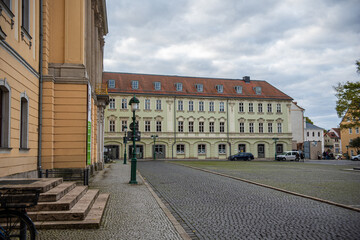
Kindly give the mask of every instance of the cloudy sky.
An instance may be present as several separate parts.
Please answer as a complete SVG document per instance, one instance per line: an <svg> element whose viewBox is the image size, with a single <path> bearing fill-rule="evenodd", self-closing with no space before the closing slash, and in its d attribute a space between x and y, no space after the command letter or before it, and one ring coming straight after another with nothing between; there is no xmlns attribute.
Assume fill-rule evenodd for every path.
<svg viewBox="0 0 360 240"><path fill-rule="evenodd" d="M301 107L305 108L305 114L318 126L327 129L338 126L340 122L335 110L336 98L332 87L339 82L352 81L360 81L360 76L356 72L355 61L360 58L360 0L171 0L107 0L109 33L106 37L104 64L104 71L189 76L242 79L243 76L249 76L253 79L267 81L293 98Z"/></svg>

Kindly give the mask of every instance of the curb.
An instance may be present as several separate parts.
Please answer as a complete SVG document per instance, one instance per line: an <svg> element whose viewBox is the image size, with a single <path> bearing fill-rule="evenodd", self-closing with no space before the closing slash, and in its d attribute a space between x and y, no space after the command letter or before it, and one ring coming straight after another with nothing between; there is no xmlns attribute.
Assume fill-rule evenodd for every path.
<svg viewBox="0 0 360 240"><path fill-rule="evenodd" d="M152 188L142 176L138 170L138 172L139 176L142 180L144 184L149 190L157 202L160 207L173 225L175 229L184 240L192 240L181 225L175 218L171 213L169 209L168 209L157 195Z"/></svg>
<svg viewBox="0 0 360 240"><path fill-rule="evenodd" d="M170 163L190 168L217 175L237 180L263 187L271 189L282 192L301 197L332 205L355 211L360 212L360 208L355 208L350 206L334 202L327 200L322 199L306 195L290 191L275 187L263 184L248 180L237 177L232 176L216 172L209 170L204 169L186 165L178 163L172 162L170 162Z"/></svg>

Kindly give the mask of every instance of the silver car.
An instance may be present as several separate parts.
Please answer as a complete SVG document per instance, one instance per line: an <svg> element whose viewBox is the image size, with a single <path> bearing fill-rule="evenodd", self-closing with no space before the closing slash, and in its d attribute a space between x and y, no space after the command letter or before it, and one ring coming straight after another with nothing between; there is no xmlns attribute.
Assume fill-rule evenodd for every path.
<svg viewBox="0 0 360 240"><path fill-rule="evenodd" d="M353 156L352 155L351 160L356 161L360 160L360 154L358 155Z"/></svg>

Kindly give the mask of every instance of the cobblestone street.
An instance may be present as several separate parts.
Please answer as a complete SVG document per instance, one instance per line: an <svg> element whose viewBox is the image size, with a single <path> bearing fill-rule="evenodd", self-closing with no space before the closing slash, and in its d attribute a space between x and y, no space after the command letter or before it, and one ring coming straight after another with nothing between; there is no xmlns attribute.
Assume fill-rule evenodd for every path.
<svg viewBox="0 0 360 240"><path fill-rule="evenodd" d="M174 215L193 239L358 239L360 235L360 213L358 212L284 193L220 176L169 163L157 161L159 162L140 162L138 166L141 173L152 186L161 198L167 202Z"/></svg>

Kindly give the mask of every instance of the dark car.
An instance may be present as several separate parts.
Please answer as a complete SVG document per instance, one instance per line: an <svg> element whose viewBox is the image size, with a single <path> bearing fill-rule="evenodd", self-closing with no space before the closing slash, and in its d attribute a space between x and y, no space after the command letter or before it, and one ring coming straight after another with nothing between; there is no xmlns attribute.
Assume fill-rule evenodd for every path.
<svg viewBox="0 0 360 240"><path fill-rule="evenodd" d="M249 161L254 159L254 157L252 153L240 152L242 153L234 154L236 155L232 155L227 159L231 161L238 160L245 160Z"/></svg>

